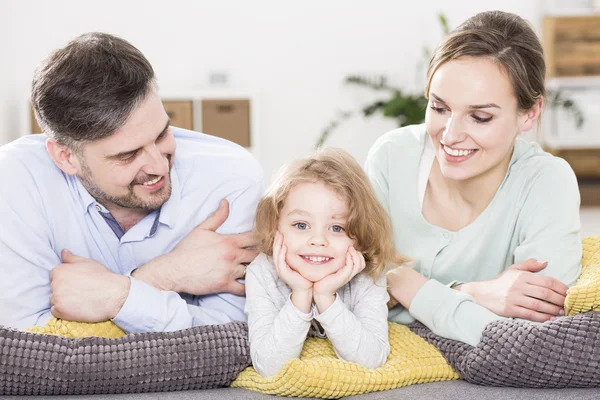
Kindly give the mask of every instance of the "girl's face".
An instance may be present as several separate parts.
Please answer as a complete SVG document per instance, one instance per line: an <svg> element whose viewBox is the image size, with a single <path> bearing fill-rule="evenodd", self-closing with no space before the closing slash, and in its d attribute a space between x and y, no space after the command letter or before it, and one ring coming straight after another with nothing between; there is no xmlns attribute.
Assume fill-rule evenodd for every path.
<svg viewBox="0 0 600 400"><path fill-rule="evenodd" d="M290 267L311 282L316 282L337 271L345 265L346 255L349 247L355 245L354 241L346 235L346 226L348 210L348 204L328 187L322 183L301 183L294 187L285 199L278 224L278 229L282 234L287 251L286 262Z"/></svg>
<svg viewBox="0 0 600 400"><path fill-rule="evenodd" d="M541 100L529 111L523 113L518 111L517 102L511 82L494 61L485 57L466 57L450 61L440 66L431 79L428 107L426 113L426 129L430 136L436 153L436 157L444 177L454 180L468 180L496 173L505 175L517 135L532 128L539 115L541 108Z"/></svg>

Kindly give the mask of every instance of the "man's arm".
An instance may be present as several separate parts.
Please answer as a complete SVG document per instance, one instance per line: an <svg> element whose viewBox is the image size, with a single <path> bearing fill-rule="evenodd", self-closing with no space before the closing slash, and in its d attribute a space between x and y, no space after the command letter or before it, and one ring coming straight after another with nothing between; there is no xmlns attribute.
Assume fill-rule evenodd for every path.
<svg viewBox="0 0 600 400"><path fill-rule="evenodd" d="M255 244L253 234L231 235L221 235L213 232L220 224L231 224L227 229L251 229L257 203L263 192L262 181L258 180L242 190L232 199L231 206L232 213L228 215L227 202L223 202L219 210L196 228L170 252L149 262L132 273L129 290L125 295L125 301L116 316L112 311L108 313L116 324L128 332L170 331L188 328L192 326L225 323L234 320L244 320L244 297L223 292L230 290L243 294L244 286L235 280L243 277L245 267L240 263L252 261L257 251L243 248ZM61 298L52 298L55 309L65 310L61 317L73 320L96 321L107 315L107 310L97 308L97 313L90 314L90 306L98 303L98 297L90 290L90 297L80 298L78 303L60 307ZM207 298L198 306L187 303L177 292L196 294L218 293L219 299ZM66 295L76 287L85 286L83 274L80 282L74 282L75 276L71 271L65 271L72 279L64 278L62 293ZM118 281L107 274L97 273L94 283L97 287L107 288ZM112 297L120 298L124 293L115 293L113 285L109 291L113 293ZM60 271L52 275L54 279L60 278ZM97 264L98 273L104 267ZM105 279L99 280L100 274Z"/></svg>

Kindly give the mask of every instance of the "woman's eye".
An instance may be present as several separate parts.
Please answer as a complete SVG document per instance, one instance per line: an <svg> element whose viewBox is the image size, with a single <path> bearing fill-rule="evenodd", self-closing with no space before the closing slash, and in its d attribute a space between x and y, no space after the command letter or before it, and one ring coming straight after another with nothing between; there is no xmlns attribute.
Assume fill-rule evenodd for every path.
<svg viewBox="0 0 600 400"><path fill-rule="evenodd" d="M475 115L472 115L472 117L475 121L477 123L485 123L491 121L492 117L488 117L486 118Z"/></svg>
<svg viewBox="0 0 600 400"><path fill-rule="evenodd" d="M306 230L308 227L306 223L298 222L300 223L295 223L294 226L298 229L302 230Z"/></svg>
<svg viewBox="0 0 600 400"><path fill-rule="evenodd" d="M336 233L344 232L344 228L343 227L338 225L335 225L331 227L331 230Z"/></svg>
<svg viewBox="0 0 600 400"><path fill-rule="evenodd" d="M446 109L444 108L436 107L432 105L429 107L437 113L441 114L445 113Z"/></svg>

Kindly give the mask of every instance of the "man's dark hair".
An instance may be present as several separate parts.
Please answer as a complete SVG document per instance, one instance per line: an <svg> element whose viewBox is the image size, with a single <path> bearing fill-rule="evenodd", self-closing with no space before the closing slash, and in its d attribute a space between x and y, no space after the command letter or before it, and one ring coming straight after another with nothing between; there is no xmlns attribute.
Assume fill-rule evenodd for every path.
<svg viewBox="0 0 600 400"><path fill-rule="evenodd" d="M47 135L73 150L79 149L81 144L109 136L123 126L132 112L154 88L155 81L153 68L141 52L127 41L107 33L91 32L82 35L69 42L66 46L51 53L37 68L33 79L31 100L39 125Z"/></svg>

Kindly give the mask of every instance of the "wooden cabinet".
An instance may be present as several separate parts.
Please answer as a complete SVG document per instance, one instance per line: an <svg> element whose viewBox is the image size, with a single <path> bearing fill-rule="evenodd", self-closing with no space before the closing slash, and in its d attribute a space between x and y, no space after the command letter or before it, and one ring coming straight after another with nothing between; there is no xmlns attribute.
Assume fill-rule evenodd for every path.
<svg viewBox="0 0 600 400"><path fill-rule="evenodd" d="M582 15L580 16L545 16L543 26L543 40L546 57L548 77L579 76L591 76L600 75L600 15Z"/></svg>

